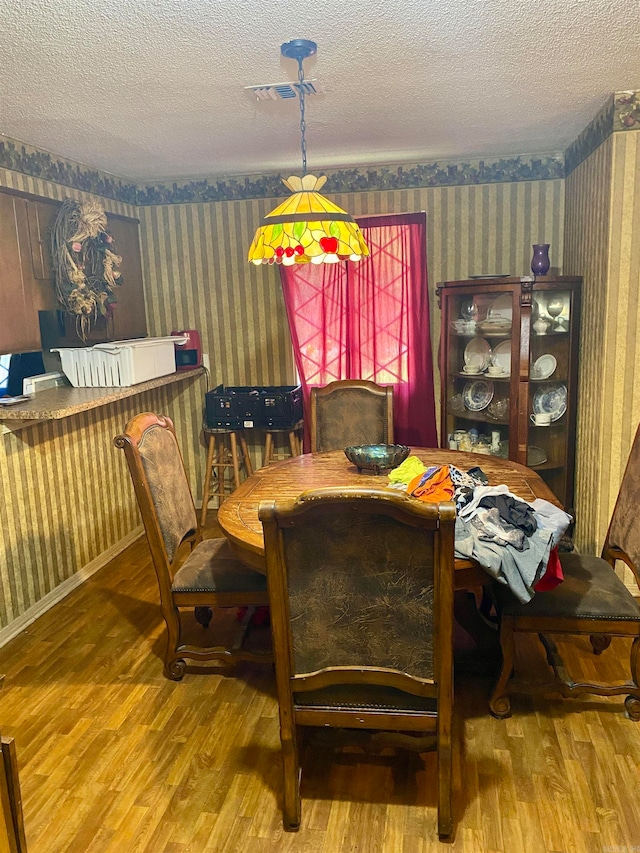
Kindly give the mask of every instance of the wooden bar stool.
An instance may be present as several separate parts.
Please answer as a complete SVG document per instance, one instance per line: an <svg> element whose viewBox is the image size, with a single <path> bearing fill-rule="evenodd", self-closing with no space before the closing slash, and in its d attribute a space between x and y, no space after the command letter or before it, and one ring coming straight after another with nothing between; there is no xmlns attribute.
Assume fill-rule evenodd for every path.
<svg viewBox="0 0 640 853"><path fill-rule="evenodd" d="M252 475L253 471L246 441L243 430L234 430L222 428L205 428L204 433L207 438L207 456L201 514L201 525L205 525L209 500L213 497L218 497L218 508L225 499L226 476L228 471L231 475L230 485L232 490L240 485L240 467L244 466L246 476ZM238 454L238 439L242 453L241 459ZM215 476L217 482L212 490L212 480ZM227 437L230 445L226 445Z"/></svg>
<svg viewBox="0 0 640 853"><path fill-rule="evenodd" d="M287 458L286 451L281 451L276 456L276 444L281 443L282 437L286 435L289 443L288 450L291 457L300 455L302 451L302 439L303 421L300 421L291 427L277 429L275 428L265 428L265 444L263 458L263 467L278 459Z"/></svg>

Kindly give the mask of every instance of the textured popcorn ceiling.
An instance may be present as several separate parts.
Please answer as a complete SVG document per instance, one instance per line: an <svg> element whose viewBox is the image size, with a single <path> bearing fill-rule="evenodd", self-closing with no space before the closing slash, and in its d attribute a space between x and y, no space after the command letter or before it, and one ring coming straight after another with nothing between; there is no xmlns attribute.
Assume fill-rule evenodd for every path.
<svg viewBox="0 0 640 853"><path fill-rule="evenodd" d="M307 99L307 138L309 170L485 156L549 153L565 150L614 91L640 88L640 8L638 0L372 0L348 3L336 0L125 0L0 0L0 133L135 181L300 169L298 102L259 101L244 91L245 86L296 80L297 64L280 56L280 43L297 37L318 41L318 55L304 62L305 76L318 79L323 93Z"/></svg>

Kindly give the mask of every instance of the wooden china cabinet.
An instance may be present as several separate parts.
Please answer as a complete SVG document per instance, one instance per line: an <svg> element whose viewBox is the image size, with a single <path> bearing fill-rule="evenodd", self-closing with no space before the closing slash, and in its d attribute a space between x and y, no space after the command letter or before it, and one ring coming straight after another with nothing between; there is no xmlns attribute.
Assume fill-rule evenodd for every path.
<svg viewBox="0 0 640 853"><path fill-rule="evenodd" d="M529 466L543 478L567 510L573 507L581 278L565 276L517 277L485 276L467 280L438 283L437 293L441 310L440 370L441 376L441 446L502 456Z"/></svg>

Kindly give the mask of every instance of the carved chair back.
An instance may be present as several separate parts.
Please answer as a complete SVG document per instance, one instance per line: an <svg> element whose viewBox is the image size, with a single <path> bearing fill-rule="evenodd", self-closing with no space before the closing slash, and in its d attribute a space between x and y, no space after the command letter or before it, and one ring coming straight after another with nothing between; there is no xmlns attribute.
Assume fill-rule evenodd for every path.
<svg viewBox="0 0 640 853"><path fill-rule="evenodd" d="M631 568L640 587L640 524L638 516L640 505L640 426L639 424L631 449L603 548L602 557L613 565L616 559L622 560Z"/></svg>
<svg viewBox="0 0 640 853"><path fill-rule="evenodd" d="M173 423L169 418L152 413L143 413L134 417L127 425L123 434L116 437L114 443L125 452L160 588L162 605L171 607L171 585L175 567L184 551L183 546L192 549L202 540L193 499Z"/></svg>
<svg viewBox="0 0 640 853"><path fill-rule="evenodd" d="M311 451L316 452L343 449L348 446L371 444L392 444L394 440L393 417L393 387L380 385L366 380L339 380L319 388L312 388L310 398L310 421Z"/></svg>

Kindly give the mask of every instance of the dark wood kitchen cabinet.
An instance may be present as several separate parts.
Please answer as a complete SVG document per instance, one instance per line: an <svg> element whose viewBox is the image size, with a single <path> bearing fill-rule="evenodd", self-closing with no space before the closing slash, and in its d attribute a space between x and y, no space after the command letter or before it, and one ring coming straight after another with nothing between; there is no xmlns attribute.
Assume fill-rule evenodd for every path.
<svg viewBox="0 0 640 853"><path fill-rule="evenodd" d="M75 318L63 311L57 299L49 249L50 229L60 206L60 202L42 198L28 197L0 190L0 353L35 351L52 346L81 346L82 342L76 331ZM108 226L123 261L121 267L123 286L116 291L117 305L110 320L99 316L93 323L86 344L147 336L147 327L143 288L138 221L108 214Z"/></svg>
<svg viewBox="0 0 640 853"><path fill-rule="evenodd" d="M32 267L29 246L29 236L26 199L6 193L0 193L0 353L32 351L40 349L40 337L38 311L32 273Z"/></svg>

